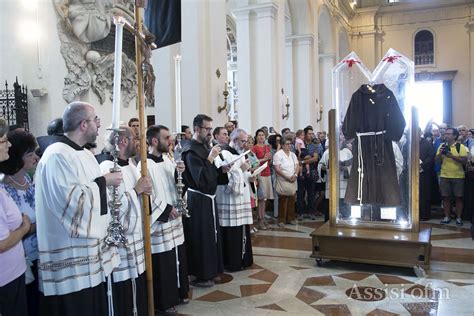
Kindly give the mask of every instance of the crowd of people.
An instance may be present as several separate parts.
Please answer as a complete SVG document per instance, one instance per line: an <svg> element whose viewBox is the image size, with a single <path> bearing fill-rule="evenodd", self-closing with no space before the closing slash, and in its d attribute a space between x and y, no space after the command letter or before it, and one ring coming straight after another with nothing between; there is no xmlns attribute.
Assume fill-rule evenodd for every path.
<svg viewBox="0 0 474 316"><path fill-rule="evenodd" d="M439 124L430 121L423 132L420 141L420 158L421 162L420 175L420 220L427 220L431 218L432 205L442 205L444 216L440 224L448 224L454 219L457 226L463 226L463 220L472 221L474 205L474 136L474 129L469 129L463 125L456 127L449 126L445 123Z"/></svg>
<svg viewBox="0 0 474 316"><path fill-rule="evenodd" d="M292 132L288 127L278 133L264 126L251 133L239 127L237 121L229 121L223 126L213 126L213 118L203 114L197 115L190 126L181 126L182 139L179 145L168 127L161 125L149 126L146 131L147 155L146 159L147 176L141 176L142 162L140 155L140 121L134 117L118 131L118 138L112 133L106 134L103 152L96 152L98 131L101 125L93 105L82 102L73 102L66 107L62 117L54 120L48 125L47 135L36 138L19 126L9 126L0 118L0 171L3 175L0 193L0 315L147 315L147 296L142 195L149 195L154 305L156 313L166 315L177 314L177 305L189 303L190 286L211 287L218 283L222 271L235 272L253 265L252 236L274 223L279 227L297 224L297 220L314 219L323 215L328 218L327 168L330 164L326 131L315 132L312 125ZM441 223L448 224L454 216L457 225L462 225L462 217L471 219L474 206L474 166L468 152L474 152L473 131L463 126L456 128L430 123L420 139L420 218L428 221L437 196L441 196L445 215ZM120 245L111 241L110 224L117 207L124 235ZM352 161L352 141L342 141L340 151L340 161ZM344 191L351 165L342 163L340 190ZM185 196L178 196L176 186L178 173L182 176L185 186ZM186 199L188 214L184 214L177 206L180 198ZM115 149L117 153L117 171L111 153ZM116 187L114 204L111 189Z"/></svg>

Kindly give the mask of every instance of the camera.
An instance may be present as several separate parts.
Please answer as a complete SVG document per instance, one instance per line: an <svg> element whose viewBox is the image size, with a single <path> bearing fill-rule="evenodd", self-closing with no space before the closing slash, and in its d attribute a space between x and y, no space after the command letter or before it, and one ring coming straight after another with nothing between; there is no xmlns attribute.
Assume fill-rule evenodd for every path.
<svg viewBox="0 0 474 316"><path fill-rule="evenodd" d="M444 143L441 149L441 154L444 155L448 155L446 154L450 153L450 147L448 143Z"/></svg>

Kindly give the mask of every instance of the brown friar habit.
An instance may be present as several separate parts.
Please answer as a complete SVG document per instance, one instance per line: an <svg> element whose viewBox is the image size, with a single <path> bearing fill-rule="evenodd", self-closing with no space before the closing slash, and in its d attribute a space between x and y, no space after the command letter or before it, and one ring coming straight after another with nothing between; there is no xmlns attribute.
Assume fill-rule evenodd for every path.
<svg viewBox="0 0 474 316"><path fill-rule="evenodd" d="M344 201L350 205L363 204L373 204L381 206L395 206L400 205L400 190L398 182L392 142L400 140L404 130L406 123L393 92L383 84L363 85L353 94L343 122L342 131L346 139L356 139L353 148L353 164ZM362 170L363 177L360 177L359 169Z"/></svg>
<svg viewBox="0 0 474 316"><path fill-rule="evenodd" d="M187 201L190 218L183 217L183 227L185 236L189 274L194 276L200 280L211 280L223 271L222 242L215 196L218 184L228 184L227 174L223 173L221 168L218 168L207 160L210 150L209 148L193 139L187 145L183 150L183 159L186 169L182 176L187 189Z"/></svg>

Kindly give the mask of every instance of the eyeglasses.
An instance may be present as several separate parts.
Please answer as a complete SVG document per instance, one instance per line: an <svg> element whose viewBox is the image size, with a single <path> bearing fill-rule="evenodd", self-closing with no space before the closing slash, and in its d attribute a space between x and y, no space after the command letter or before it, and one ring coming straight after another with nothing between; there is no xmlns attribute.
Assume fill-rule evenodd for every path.
<svg viewBox="0 0 474 316"><path fill-rule="evenodd" d="M96 115L94 119L90 119L84 120L88 122L89 121L94 121L96 123L100 123L100 118L97 116Z"/></svg>

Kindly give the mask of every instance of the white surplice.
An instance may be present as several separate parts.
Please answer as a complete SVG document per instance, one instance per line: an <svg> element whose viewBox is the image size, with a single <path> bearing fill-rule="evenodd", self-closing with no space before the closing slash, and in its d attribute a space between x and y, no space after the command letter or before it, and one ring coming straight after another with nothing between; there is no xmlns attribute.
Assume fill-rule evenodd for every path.
<svg viewBox="0 0 474 316"><path fill-rule="evenodd" d="M35 177L36 187L36 196L37 232L39 251L39 286L44 295L62 295L88 288L94 287L105 281L107 276L120 264L120 258L116 247L103 247L110 218L107 213L101 215L101 200L106 199L105 192L105 180L102 175L99 165L91 152L80 147L70 141L69 144L61 142L50 145L46 150L38 164ZM102 211L107 210L103 206Z"/></svg>
<svg viewBox="0 0 474 316"><path fill-rule="evenodd" d="M150 197L152 210L151 217L151 243L152 253L162 253L173 249L184 243L184 235L182 221L180 216L175 219L168 220L168 216L171 211L172 207L176 205L177 193L174 174L175 174L176 165L167 155L163 155L154 159L147 158L147 164L148 172L153 184L153 190ZM167 222L159 220L160 216L165 217ZM138 163L138 168L140 171L141 163Z"/></svg>
<svg viewBox="0 0 474 316"><path fill-rule="evenodd" d="M119 218L124 228L127 241L127 247L120 247L118 250L120 254L121 262L119 266L113 270L113 282L119 282L124 281L132 278L136 278L145 271L145 262L144 249L143 232L142 209L140 201L134 189L139 178L139 174L136 166L131 163L129 158L129 165L119 166L122 172L123 180L118 189L118 194L121 204ZM103 174L109 173L114 165L114 161L107 160L99 164ZM109 207L109 216L112 214Z"/></svg>

